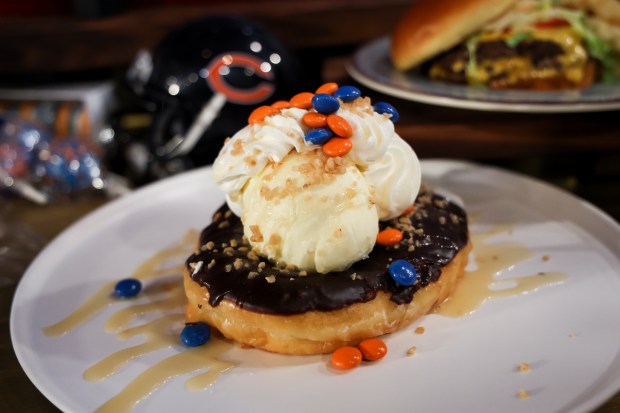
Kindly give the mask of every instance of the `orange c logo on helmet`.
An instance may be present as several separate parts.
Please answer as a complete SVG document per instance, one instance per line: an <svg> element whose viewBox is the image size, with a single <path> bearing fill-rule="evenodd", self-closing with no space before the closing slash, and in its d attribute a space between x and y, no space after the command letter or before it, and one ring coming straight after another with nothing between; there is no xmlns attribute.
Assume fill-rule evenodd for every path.
<svg viewBox="0 0 620 413"><path fill-rule="evenodd" d="M260 77L266 80L271 80L275 77L271 71L266 72L261 67L262 61L255 57L248 54L234 53L227 53L217 56L207 67L208 75L206 81L214 92L223 94L231 102L239 104L250 105L262 102L269 98L274 92L274 86L270 82L265 81L250 89L242 89L234 87L225 81L223 71L228 68L233 67L240 67L250 69Z"/></svg>

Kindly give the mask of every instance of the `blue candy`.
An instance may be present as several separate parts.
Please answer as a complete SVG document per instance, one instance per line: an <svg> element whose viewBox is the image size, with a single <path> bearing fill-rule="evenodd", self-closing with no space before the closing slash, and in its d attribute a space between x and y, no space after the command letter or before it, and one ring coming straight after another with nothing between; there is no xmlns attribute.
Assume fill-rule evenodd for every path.
<svg viewBox="0 0 620 413"><path fill-rule="evenodd" d="M414 284L417 280L417 273L414 266L409 262L405 260L400 259L391 263L389 267L389 272L394 281L399 285L404 286L410 286Z"/></svg>
<svg viewBox="0 0 620 413"><path fill-rule="evenodd" d="M338 98L344 102L349 102L354 100L361 96L361 92L358 88L351 86L341 86L334 92L333 97Z"/></svg>
<svg viewBox="0 0 620 413"><path fill-rule="evenodd" d="M326 115L334 113L340 108L340 104L336 98L332 96L327 94L320 93L312 96L312 107L318 112Z"/></svg>
<svg viewBox="0 0 620 413"><path fill-rule="evenodd" d="M390 121L395 122L399 120L399 114L397 110L390 104L386 102L379 102L374 105L374 109L377 113L382 114L390 114L391 116Z"/></svg>
<svg viewBox="0 0 620 413"><path fill-rule="evenodd" d="M136 279L131 278L127 278L120 281L115 285L115 289L114 291L115 295L121 298L128 298L136 296L142 289L142 285L140 281Z"/></svg>
<svg viewBox="0 0 620 413"><path fill-rule="evenodd" d="M313 144L320 145L324 143L328 140L333 136L333 132L327 128L317 128L311 130L305 134L304 138L306 142Z"/></svg>
<svg viewBox="0 0 620 413"><path fill-rule="evenodd" d="M194 323L186 324L185 326L180 334L180 339L185 346L190 347L196 347L204 344L209 341L211 334L210 326L203 322L198 322Z"/></svg>

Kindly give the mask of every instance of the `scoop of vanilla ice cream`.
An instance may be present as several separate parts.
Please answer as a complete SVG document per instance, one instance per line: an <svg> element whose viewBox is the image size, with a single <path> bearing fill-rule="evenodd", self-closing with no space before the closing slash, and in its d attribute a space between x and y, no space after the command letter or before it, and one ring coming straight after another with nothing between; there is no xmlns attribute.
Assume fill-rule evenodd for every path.
<svg viewBox="0 0 620 413"><path fill-rule="evenodd" d="M378 230L378 214L373 199L371 187L355 164L347 158L328 158L319 149L300 153L292 152L280 162L271 164L254 177L249 179L242 193L242 204L247 206L243 211L242 219L245 234L255 252L275 262L294 265L302 270L324 273L346 269L353 263L367 256L374 246Z"/></svg>
<svg viewBox="0 0 620 413"><path fill-rule="evenodd" d="M352 130L350 153L338 158L328 158L317 145L305 141L304 136L310 129L302 120L308 110L291 108L242 129L226 142L213 166L215 182L226 194L226 200L231 210L243 220L245 234L256 253L275 261L293 265L301 269L325 273L344 269L368 254L375 244L379 220L387 220L399 215L413 203L420 187L421 173L419 161L412 148L395 133L394 125L389 116L375 111L369 98L358 98L351 102L341 102L337 114L348 122Z"/></svg>

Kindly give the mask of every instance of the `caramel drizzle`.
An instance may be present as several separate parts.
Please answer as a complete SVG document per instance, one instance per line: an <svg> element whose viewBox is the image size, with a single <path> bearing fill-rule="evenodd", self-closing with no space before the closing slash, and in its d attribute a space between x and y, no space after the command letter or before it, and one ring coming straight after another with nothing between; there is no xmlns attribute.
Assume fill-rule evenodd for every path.
<svg viewBox="0 0 620 413"><path fill-rule="evenodd" d="M448 299L435 309L434 313L450 317L463 317L472 313L483 303L489 299L529 293L543 287L562 283L566 278L566 273L544 271L536 274L520 275L512 277L498 277L503 270L510 269L519 263L534 257L533 252L523 245L513 242L502 242L488 243L489 239L501 233L511 234L514 229L514 225L498 225L489 230L471 234L475 261L477 268L472 270L467 269L463 277L457 285L455 291Z"/></svg>
<svg viewBox="0 0 620 413"><path fill-rule="evenodd" d="M112 314L105 322L104 331L115 334L119 340L124 340L137 336L144 336L144 342L115 352L88 368L82 375L86 381L101 381L115 374L130 361L147 354L168 348L180 347L179 334L184 324L185 316L182 311L185 303L185 298L182 280L182 266L198 236L197 231L189 231L179 244L157 253L136 268L130 276L143 281L154 281L146 287L140 295L151 299L146 303L136 303L131 300L121 300L112 295L115 283L108 283L92 295L72 313L57 323L42 330L50 337L62 336L82 325L109 306L120 302L127 303L126 307ZM214 383L220 374L236 365L236 363L220 360L219 355L232 347L232 344L217 337L212 337L210 345L186 349L157 363L144 371L127 385L124 389L97 409L97 413L116 412L130 412L134 406L172 378L184 374L206 370L187 380L186 387L191 390L202 390ZM158 318L133 327L125 328L134 321L150 313L167 313Z"/></svg>

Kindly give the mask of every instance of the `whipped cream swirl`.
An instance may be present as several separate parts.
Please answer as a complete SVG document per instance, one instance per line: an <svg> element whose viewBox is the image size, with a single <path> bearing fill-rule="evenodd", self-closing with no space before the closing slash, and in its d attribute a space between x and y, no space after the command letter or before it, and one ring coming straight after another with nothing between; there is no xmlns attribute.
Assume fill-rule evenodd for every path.
<svg viewBox="0 0 620 413"><path fill-rule="evenodd" d="M399 215L412 204L419 190L421 178L420 164L414 151L402 138L395 133L394 125L389 116L375 112L368 98L359 98L349 103L342 103L337 113L351 125L353 132L351 139L353 149L345 156L356 165L375 192L374 200L380 220L387 220ZM279 114L268 117L262 122L244 127L225 143L213 165L215 182L226 194L226 200L231 210L239 216L243 215L244 208L242 194L247 181L258 175L268 164L281 162L292 150L300 153L317 149L317 145L306 143L303 136L311 129L303 123L302 119L307 110L292 108L284 110Z"/></svg>

